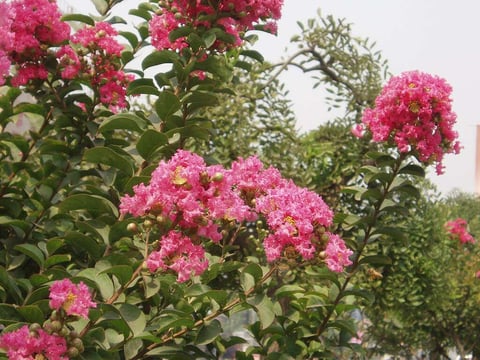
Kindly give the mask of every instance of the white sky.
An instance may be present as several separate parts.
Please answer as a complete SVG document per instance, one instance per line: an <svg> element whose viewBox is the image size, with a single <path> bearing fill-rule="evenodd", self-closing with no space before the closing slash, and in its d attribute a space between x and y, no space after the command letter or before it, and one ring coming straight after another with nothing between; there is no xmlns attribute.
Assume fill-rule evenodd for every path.
<svg viewBox="0 0 480 360"><path fill-rule="evenodd" d="M353 24L353 33L358 36L369 38L377 43L376 49L382 51L383 57L389 61L389 71L395 75L408 70L419 70L440 76L446 79L453 87L453 107L458 116L456 129L459 133L463 149L460 155L448 155L445 161L446 173L438 177L431 171L431 178L444 194L455 188L470 192L474 191L476 124L480 122L477 106L479 92L475 90L480 82L480 43L478 39L480 32L480 22L477 17L480 12L480 1L472 0L393 0L285 0L283 16L279 24L279 34L277 38L263 33L257 46L268 61L275 62L287 54L285 49L288 45L290 55L295 50L295 46L289 46L289 38L300 31L296 21L315 17L317 9L321 8L323 15L331 15L342 18ZM306 130L315 128L325 120L331 119L333 115L326 112L326 106L322 101L322 91L312 89L313 81L298 71L291 69L281 77L290 91L300 128ZM82 12L86 8L88 1L66 0ZM128 9L130 4L136 5L138 1L126 0L121 4L121 8Z"/></svg>

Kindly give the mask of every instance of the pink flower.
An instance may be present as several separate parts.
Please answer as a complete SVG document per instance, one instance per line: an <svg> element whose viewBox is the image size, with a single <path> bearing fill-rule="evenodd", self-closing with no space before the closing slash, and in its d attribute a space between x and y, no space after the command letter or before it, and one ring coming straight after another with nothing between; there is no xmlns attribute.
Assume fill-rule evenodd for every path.
<svg viewBox="0 0 480 360"><path fill-rule="evenodd" d="M63 79L73 79L80 73L81 69L81 64L79 58L74 49L71 46L67 45L60 48L60 50L56 53L56 57L59 59L61 71L61 75Z"/></svg>
<svg viewBox="0 0 480 360"><path fill-rule="evenodd" d="M106 55L113 55L117 57L121 57L121 52L124 48L115 38L118 34L111 24L106 22L99 22L92 26L87 26L79 30L72 38L72 43L80 44L84 47L93 50L103 50Z"/></svg>
<svg viewBox="0 0 480 360"><path fill-rule="evenodd" d="M257 0L253 1L239 0L223 0L212 3L200 1L173 0L163 4L161 15L154 16L149 23L152 45L159 50L167 49L174 50L181 50L189 45L187 38L183 36L172 41L168 38L172 31L184 27L202 30L216 28L220 28L232 37L231 41L217 38L211 48L222 51L232 47L236 47L242 44L240 34L252 29L257 25L263 25L266 31L276 32L276 22L280 17L283 0Z"/></svg>
<svg viewBox="0 0 480 360"><path fill-rule="evenodd" d="M411 152L423 163L427 165L435 163L438 175L442 173L442 161L445 153L458 153L461 148L457 139L458 134L452 129L457 117L451 108L451 87L441 78L416 71L403 73L399 76L391 78L375 101L375 108L365 110L362 121L366 129L371 132L373 140L377 142L390 142L396 144L400 152L406 153Z"/></svg>
<svg viewBox="0 0 480 360"><path fill-rule="evenodd" d="M40 328L36 333L36 335L31 333L27 325L24 326L14 331L2 334L0 337L0 348L7 350L7 355L10 360L33 360L38 359L61 360L69 360L66 355L67 347L66 341L64 338L57 335L50 335Z"/></svg>
<svg viewBox="0 0 480 360"><path fill-rule="evenodd" d="M5 81L5 76L6 78L9 74L11 63L9 59L6 55L4 51L0 50L0 86L4 85Z"/></svg>
<svg viewBox="0 0 480 360"><path fill-rule="evenodd" d="M82 282L78 284L74 284L67 278L59 281L56 281L51 285L49 298L51 299L49 304L51 308L57 310L61 308L69 315L80 316L88 319L88 312L90 308L96 308L96 303L92 301L88 287Z"/></svg>
<svg viewBox="0 0 480 360"><path fill-rule="evenodd" d="M450 221L445 224L446 231L447 230L452 238L457 238L462 244L471 243L475 243L475 240L472 235L469 234L467 228L468 226L467 221L461 218L456 218L458 219Z"/></svg>
<svg viewBox="0 0 480 360"><path fill-rule="evenodd" d="M475 277L478 279L480 279L480 270L475 273Z"/></svg>
<svg viewBox="0 0 480 360"><path fill-rule="evenodd" d="M26 60L35 60L46 52L40 47L43 45L53 46L58 45L69 38L70 34L70 26L66 23L60 20L61 14L56 2L47 0L15 0L11 2L12 15L11 31L14 35L12 50L15 52L14 60L21 63Z"/></svg>
<svg viewBox="0 0 480 360"><path fill-rule="evenodd" d="M48 75L48 71L43 64L31 63L23 63L17 70L17 74L12 78L11 82L12 86L17 87L27 84L30 80L39 79L43 80L47 79Z"/></svg>
<svg viewBox="0 0 480 360"><path fill-rule="evenodd" d="M327 266L331 271L338 272L342 272L346 266L352 265L352 261L348 258L354 253L349 249L347 248L344 242L338 235L327 233L329 236L329 240L327 244L325 252L326 254L326 262Z"/></svg>
<svg viewBox="0 0 480 360"><path fill-rule="evenodd" d="M331 225L333 217L333 213L320 197L315 193L309 190L297 186L291 181L284 180L275 187L266 190L264 195L260 195L256 200L256 210L265 216L268 226L272 233L264 241L264 245L268 261L273 261L279 258L284 249L291 246L305 259L312 259L316 251L316 249L312 241L317 226L327 227Z"/></svg>
<svg viewBox="0 0 480 360"><path fill-rule="evenodd" d="M349 343L356 344L360 344L362 343L363 333L364 332L358 331L357 332L357 336L350 339Z"/></svg>
<svg viewBox="0 0 480 360"><path fill-rule="evenodd" d="M163 236L160 242L160 250L152 252L149 256L146 262L147 266L152 273L159 269L165 270L170 269L178 273L178 282L184 282L190 279L191 275L201 275L208 267L208 261L205 257L205 252L203 247L193 244L190 238L176 231L170 231L167 235Z"/></svg>
<svg viewBox="0 0 480 360"><path fill-rule="evenodd" d="M161 15L156 15L150 20L149 25L149 29L151 36L151 40L152 44L156 49L160 50L169 49L176 50L180 50L188 46L188 44L185 37L181 37L176 39L172 42L169 38L170 32L177 28L181 25L179 21L175 18L175 15L169 12L166 12Z"/></svg>
<svg viewBox="0 0 480 360"><path fill-rule="evenodd" d="M364 128L362 124L357 124L352 127L351 132L355 137L359 138L363 137L365 129Z"/></svg>

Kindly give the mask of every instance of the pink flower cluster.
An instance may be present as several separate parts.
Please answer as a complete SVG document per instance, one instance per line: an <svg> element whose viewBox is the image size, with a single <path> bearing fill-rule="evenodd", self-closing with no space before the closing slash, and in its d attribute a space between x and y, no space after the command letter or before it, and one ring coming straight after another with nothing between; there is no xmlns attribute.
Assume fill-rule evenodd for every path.
<svg viewBox="0 0 480 360"><path fill-rule="evenodd" d="M57 55L59 59L63 79L71 79L78 76L83 80L88 80L93 87L98 89L101 102L115 112L127 106L126 97L126 90L128 85L134 78L132 74L126 74L122 69L120 61L121 52L123 48L115 38L118 34L111 24L104 22L100 22L92 26L87 26L81 29L72 36L72 43L77 46L82 46L76 51L68 45L62 48ZM85 54L79 57L77 53Z"/></svg>
<svg viewBox="0 0 480 360"><path fill-rule="evenodd" d="M7 350L7 355L10 360L34 360L38 359L61 360L68 360L68 356L66 356L67 348L67 344L65 338L54 334L49 334L43 330L40 329L35 332L31 332L28 326L24 324L24 326L15 331L5 333L0 336L0 348Z"/></svg>
<svg viewBox="0 0 480 360"><path fill-rule="evenodd" d="M318 234L332 223L333 213L318 195L306 189L298 187L292 182L283 178L277 169L271 168L265 169L259 159L255 157L234 161L230 170L218 165L207 166L201 157L188 151L180 150L168 161L162 161L154 172L149 185L141 184L134 186L134 196L125 195L121 200L120 209L123 214L129 213L135 216L154 217L165 232L159 242L159 248L154 250L147 259L147 267L152 271L170 269L178 273L178 281L187 281L191 274L199 275L209 266L201 243L207 239L218 243L222 238L221 228L227 224L258 220L261 215L265 220L270 232L264 241L267 260L271 262L284 257L291 257L292 249L295 257L300 256L308 260L327 248L327 266L333 271L340 271L351 262L348 258L352 253L338 236L323 231L328 243L321 245Z"/></svg>
<svg viewBox="0 0 480 360"><path fill-rule="evenodd" d="M12 79L12 86L26 85L31 79L47 79L48 71L45 65L47 57L50 53L48 49L53 46L57 46L68 40L70 36L70 26L60 20L61 14L55 2L47 0L14 0L9 3L5 2L0 2L0 31L2 35L0 41L0 85L5 82L5 77L9 74L10 64L16 64L16 74Z"/></svg>
<svg viewBox="0 0 480 360"><path fill-rule="evenodd" d="M358 136L362 136L364 128L371 132L373 140L377 142L394 142L401 153L412 152L421 162L427 165L435 163L437 174L441 174L443 170L442 161L445 153L459 153L461 144L457 141L458 133L452 129L457 118L451 107L451 88L444 79L417 71L411 71L391 78L375 101L375 108L366 110L363 115L362 125L358 125L353 129L353 133Z"/></svg>
<svg viewBox="0 0 480 360"><path fill-rule="evenodd" d="M459 240L462 244L471 243L475 243L475 240L471 234L470 235L467 229L468 226L467 221L461 218L457 218L457 219L447 222L445 225L446 230L449 232L450 236L454 238Z"/></svg>
<svg viewBox="0 0 480 360"><path fill-rule="evenodd" d="M120 58L123 47L115 38L119 33L108 23L102 21L94 26L88 26L80 30L75 35L70 36L71 27L60 20L61 14L55 1L45 0L15 0L10 3L0 1L0 31L2 35L0 39L0 85L5 84L5 78L9 76L11 65L15 66L14 75L11 80L11 85L16 87L26 85L32 80L45 80L50 76L57 76L64 80L78 79L84 82L88 81L94 90L98 90L98 97L103 104L115 112L127 106L126 99L126 88L133 79L133 75L125 74L121 67ZM47 69L46 65L53 56L58 59L58 65L56 69ZM72 44L67 44L70 39Z"/></svg>
<svg viewBox="0 0 480 360"><path fill-rule="evenodd" d="M187 37L182 36L172 41L168 37L173 30L184 27L191 27L195 29L203 29L220 28L233 38L232 43L217 39L213 46L220 51L230 47L236 47L242 44L241 36L245 31L253 29L255 24L263 23L265 30L276 33L276 20L280 19L283 0L222 0L214 2L202 0L174 0L163 2L160 14L154 15L149 24L150 32L153 46L160 50L167 49L180 50L188 46Z"/></svg>
<svg viewBox="0 0 480 360"><path fill-rule="evenodd" d="M191 274L200 275L207 269L208 263L205 257L205 252L202 246L193 244L192 239L177 231L171 231L163 237L162 237L159 250L151 253L146 262L148 269L153 272L160 268L164 270L170 269L174 271L178 274L178 281L183 282L189 280Z"/></svg>
<svg viewBox="0 0 480 360"><path fill-rule="evenodd" d="M96 303L92 301L88 287L82 282L77 285L67 278L59 281L56 281L51 285L49 299L50 297L49 308L56 310L63 309L67 315L80 316L84 318L88 318L88 312L90 308L96 308Z"/></svg>

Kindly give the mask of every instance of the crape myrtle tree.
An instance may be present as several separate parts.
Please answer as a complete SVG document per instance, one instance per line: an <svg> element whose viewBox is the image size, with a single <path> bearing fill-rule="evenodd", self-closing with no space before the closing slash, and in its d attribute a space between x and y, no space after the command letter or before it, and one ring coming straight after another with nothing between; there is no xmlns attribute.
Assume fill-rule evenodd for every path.
<svg viewBox="0 0 480 360"><path fill-rule="evenodd" d="M114 14L117 1L94 0L98 15L60 14L54 0L17 0L0 2L0 80L1 84L0 185L0 344L0 357L14 359L144 359L220 358L237 349L236 359L330 358L362 356L363 350L355 316L360 299L371 302L371 295L353 280L360 270L389 262L385 256L368 254L397 231L389 221L396 212L407 212L405 197L415 192L410 177L423 175L423 168L435 164L440 174L443 155L458 151L449 87L443 79L419 72L410 72L391 78L369 109L356 119L355 135L379 143L379 149L364 154L368 161L360 162L346 189L359 204L334 213L318 193L289 181L276 167L265 166L257 156L239 157L227 165L194 143L198 140L215 141L215 119L205 109L218 103L224 94L234 95L235 68L244 69L250 58L261 63L262 55L245 47L252 29L275 32L275 22L281 15L281 1L153 1L141 3L129 12L140 20L125 31L124 20ZM237 313L254 313L245 325L251 339L224 333L224 324ZM130 104L145 95L155 100L148 112ZM132 61L140 57L141 68L129 70Z"/></svg>
<svg viewBox="0 0 480 360"><path fill-rule="evenodd" d="M369 341L372 352L394 354L407 357L424 356L431 358L448 358L449 349L454 349L462 359L471 354L478 359L478 332L480 328L478 304L480 297L479 249L477 240L479 235L479 198L473 195L455 192L442 199L431 190L427 196L423 196L405 225L406 231L401 245L389 249L388 253L393 263L384 267L382 274L383 281L369 282L375 295L375 301L365 313L372 325L368 327Z"/></svg>

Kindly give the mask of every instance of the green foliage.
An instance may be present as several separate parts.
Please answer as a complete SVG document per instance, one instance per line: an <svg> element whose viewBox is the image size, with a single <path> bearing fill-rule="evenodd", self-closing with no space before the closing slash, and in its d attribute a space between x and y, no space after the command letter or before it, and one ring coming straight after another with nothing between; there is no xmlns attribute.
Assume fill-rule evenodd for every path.
<svg viewBox="0 0 480 360"><path fill-rule="evenodd" d="M393 263L384 267L382 273L383 279L370 282L376 300L371 309L366 310L366 315L372 322L369 332L374 345L373 352L411 356L421 349L431 356L445 355L449 348L456 348L457 352L463 356L474 351L478 351L476 337L479 328L478 317L478 302L480 294L480 285L475 277L478 266L479 245L463 245L447 236L444 224L448 221L461 216L471 224L470 231L478 237L478 211L479 203L478 198L465 194L454 194L445 199L440 199L435 193L429 194L427 190L416 204L411 217L405 222L405 237L388 248L387 253Z"/></svg>

